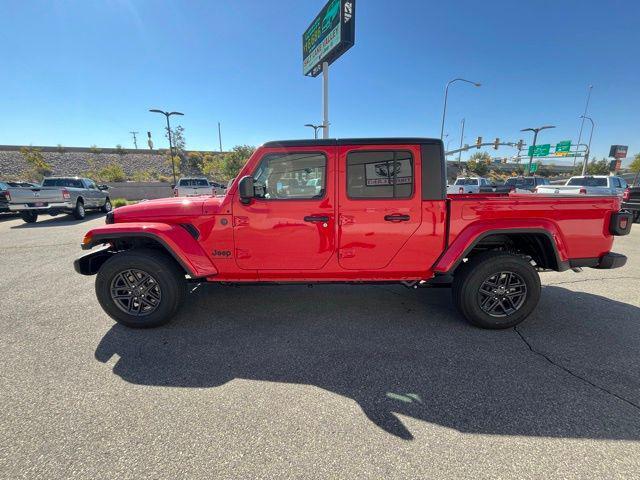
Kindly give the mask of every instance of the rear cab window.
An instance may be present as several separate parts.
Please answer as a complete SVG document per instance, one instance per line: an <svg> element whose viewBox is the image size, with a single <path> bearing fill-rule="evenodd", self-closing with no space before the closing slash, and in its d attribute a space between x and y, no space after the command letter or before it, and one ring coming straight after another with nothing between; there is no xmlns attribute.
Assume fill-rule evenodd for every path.
<svg viewBox="0 0 640 480"><path fill-rule="evenodd" d="M607 178L581 177L577 177L569 180L567 185L572 186L599 187L607 187Z"/></svg>
<svg viewBox="0 0 640 480"><path fill-rule="evenodd" d="M209 182L205 179L181 179L179 182L179 186L184 187L207 187L209 186Z"/></svg>

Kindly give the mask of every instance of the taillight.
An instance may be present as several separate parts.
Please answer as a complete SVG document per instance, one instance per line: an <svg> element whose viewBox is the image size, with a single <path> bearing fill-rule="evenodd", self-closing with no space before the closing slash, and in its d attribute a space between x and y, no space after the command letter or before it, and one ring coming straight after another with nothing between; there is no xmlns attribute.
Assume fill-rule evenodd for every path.
<svg viewBox="0 0 640 480"><path fill-rule="evenodd" d="M458 193L460 194L464 194L464 187L460 187Z"/></svg>
<svg viewBox="0 0 640 480"><path fill-rule="evenodd" d="M583 194L586 195L587 193L587 189L585 188L580 188L579 193L579 194Z"/></svg>
<svg viewBox="0 0 640 480"><path fill-rule="evenodd" d="M69 191L65 189L63 189L62 192L63 199L70 199L71 196L70 195Z"/></svg>
<svg viewBox="0 0 640 480"><path fill-rule="evenodd" d="M509 193L512 193L516 191L516 187L512 185L512 186L509 187Z"/></svg>
<svg viewBox="0 0 640 480"><path fill-rule="evenodd" d="M6 200L10 202L11 200L11 196L9 191L6 191L1 193L5 195Z"/></svg>
<svg viewBox="0 0 640 480"><path fill-rule="evenodd" d="M178 197L179 196L178 193L178 189L176 188L174 188L174 197Z"/></svg>
<svg viewBox="0 0 640 480"><path fill-rule="evenodd" d="M630 197L630 189L628 188L626 188L623 194L622 199L625 201L629 201Z"/></svg>

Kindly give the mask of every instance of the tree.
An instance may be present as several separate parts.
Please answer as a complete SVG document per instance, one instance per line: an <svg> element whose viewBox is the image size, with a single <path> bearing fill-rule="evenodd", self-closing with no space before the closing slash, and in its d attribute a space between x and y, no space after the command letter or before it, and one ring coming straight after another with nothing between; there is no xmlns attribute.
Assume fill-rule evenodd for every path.
<svg viewBox="0 0 640 480"><path fill-rule="evenodd" d="M630 165L629 167L632 172L636 173L640 172L640 153L639 153L635 155L634 159Z"/></svg>
<svg viewBox="0 0 640 480"><path fill-rule="evenodd" d="M217 180L224 182L236 177L242 168L255 150L254 146L240 145L235 147L229 152L224 154L206 155L203 159L203 172L207 175L212 177Z"/></svg>
<svg viewBox="0 0 640 480"><path fill-rule="evenodd" d="M469 160L473 160L479 163L491 164L492 159L490 155L486 152L476 152L470 156Z"/></svg>
<svg viewBox="0 0 640 480"><path fill-rule="evenodd" d="M176 155L181 155L184 151L186 144L184 136L184 129L180 124L176 127L171 129L171 138L174 151ZM168 140L169 136L168 133L169 131L167 127L165 127L165 136Z"/></svg>
<svg viewBox="0 0 640 480"><path fill-rule="evenodd" d="M45 161L40 149L29 147L22 147L20 151L25 160L31 167L31 175L35 178L39 180L46 176L50 175L52 172L52 166Z"/></svg>

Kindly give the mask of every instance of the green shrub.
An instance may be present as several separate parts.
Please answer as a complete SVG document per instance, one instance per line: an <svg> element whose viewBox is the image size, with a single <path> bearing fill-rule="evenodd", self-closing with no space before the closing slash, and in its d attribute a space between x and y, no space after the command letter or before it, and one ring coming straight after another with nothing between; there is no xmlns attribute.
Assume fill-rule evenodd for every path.
<svg viewBox="0 0 640 480"><path fill-rule="evenodd" d="M129 203L126 199L122 198L118 198L111 201L113 208L115 208L128 205Z"/></svg>
<svg viewBox="0 0 640 480"><path fill-rule="evenodd" d="M111 182L121 182L126 180L126 175L123 169L120 165L115 163L112 163L102 169L98 174L98 178L102 181Z"/></svg>

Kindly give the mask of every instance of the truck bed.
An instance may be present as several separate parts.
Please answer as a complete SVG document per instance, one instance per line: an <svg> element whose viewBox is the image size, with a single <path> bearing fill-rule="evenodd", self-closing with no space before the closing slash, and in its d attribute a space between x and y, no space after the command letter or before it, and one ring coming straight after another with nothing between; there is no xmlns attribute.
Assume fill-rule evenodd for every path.
<svg viewBox="0 0 640 480"><path fill-rule="evenodd" d="M500 230L505 230L528 227L548 230L554 237L562 254L568 259L579 259L602 255L610 251L613 243L613 238L608 229L611 214L620 210L620 200L613 196L586 196L526 195L475 194L449 196L450 219L448 241L449 245L467 229L477 228L484 223L498 225Z"/></svg>

